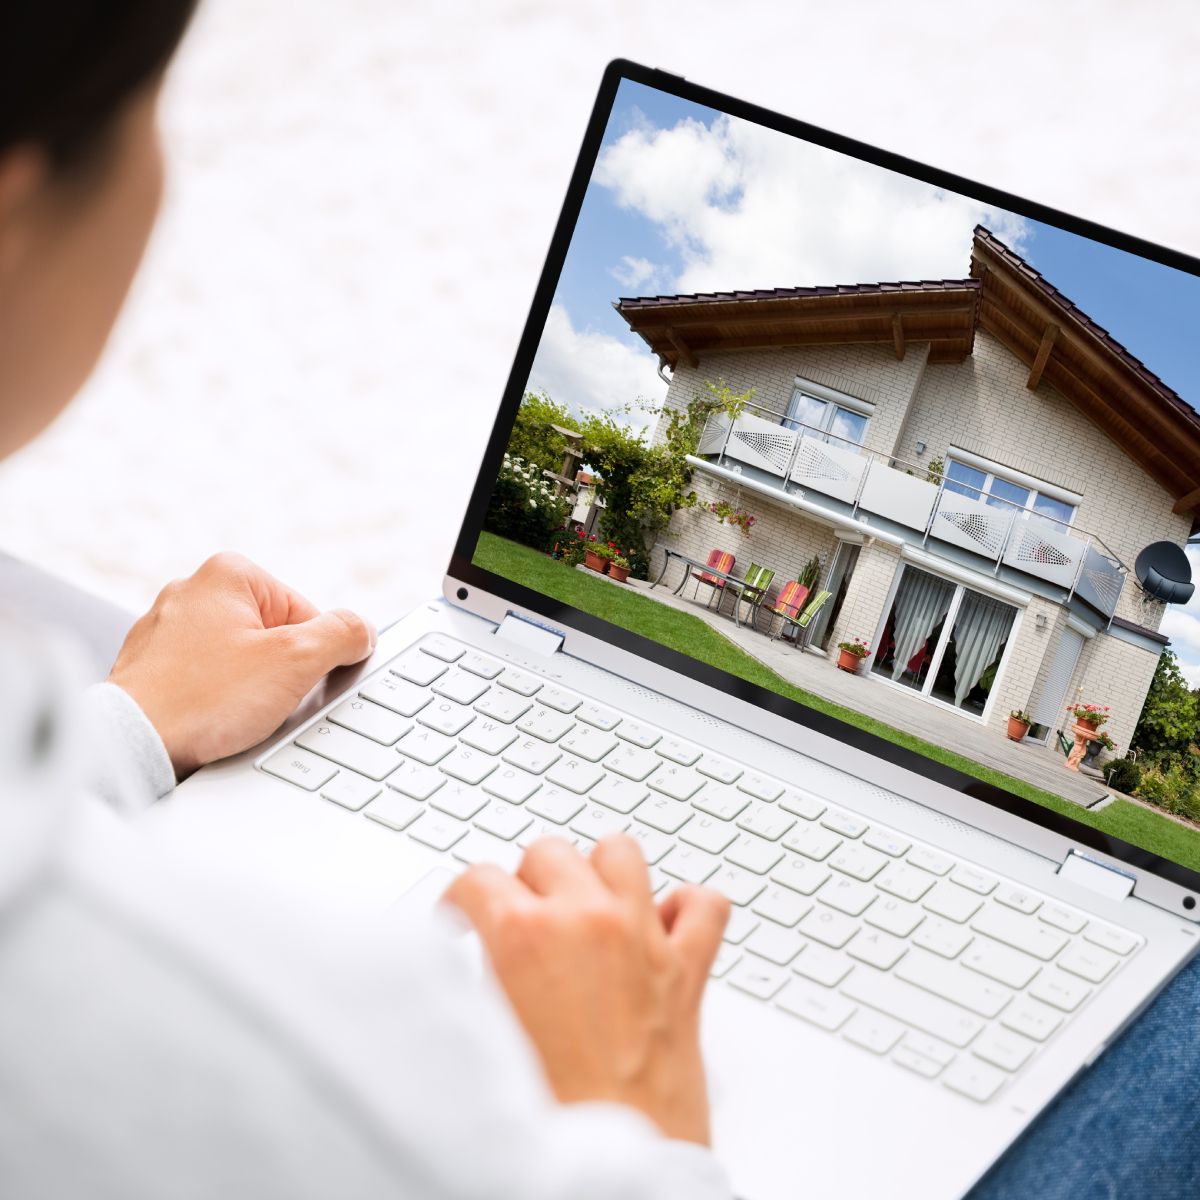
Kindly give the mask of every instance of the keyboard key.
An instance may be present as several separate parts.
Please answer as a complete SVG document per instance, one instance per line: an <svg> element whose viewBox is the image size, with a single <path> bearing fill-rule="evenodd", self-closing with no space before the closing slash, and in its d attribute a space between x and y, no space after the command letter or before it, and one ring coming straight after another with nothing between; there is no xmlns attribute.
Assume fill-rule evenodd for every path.
<svg viewBox="0 0 1200 1200"><path fill-rule="evenodd" d="M523 854L522 848L514 842L506 842L480 830L472 830L453 846L452 853L454 857L468 864L487 862L496 864L506 871L515 872L519 865Z"/></svg>
<svg viewBox="0 0 1200 1200"><path fill-rule="evenodd" d="M729 823L708 816L698 815L684 826L679 835L681 840L704 851L714 854L722 854L738 836L736 828Z"/></svg>
<svg viewBox="0 0 1200 1200"><path fill-rule="evenodd" d="M836 987L852 969L853 963L844 955L817 944L810 943L801 955L791 966L794 972L827 988Z"/></svg>
<svg viewBox="0 0 1200 1200"><path fill-rule="evenodd" d="M480 717L461 733L459 740L463 743L480 751L487 755L499 755L517 739L517 733L511 726L491 719Z"/></svg>
<svg viewBox="0 0 1200 1200"><path fill-rule="evenodd" d="M1014 996L1011 990L966 970L959 964L947 961L915 947L895 968L896 977L920 987L986 1018L994 1018Z"/></svg>
<svg viewBox="0 0 1200 1200"><path fill-rule="evenodd" d="M516 724L517 729L523 733L531 735L545 742L555 742L572 728L575 723L572 718L545 706L533 708L518 720Z"/></svg>
<svg viewBox="0 0 1200 1200"><path fill-rule="evenodd" d="M540 774L545 771L561 757L559 750L553 745L532 737L528 737L519 740L508 747L503 753L502 758L504 762L535 774Z"/></svg>
<svg viewBox="0 0 1200 1200"><path fill-rule="evenodd" d="M295 740L296 745L377 781L382 780L399 765L400 759L394 751L358 734L327 722L319 722L301 733Z"/></svg>
<svg viewBox="0 0 1200 1200"><path fill-rule="evenodd" d="M800 789L786 789L778 801L779 807L784 810L807 820L812 821L818 819L826 810L826 805L815 797L799 790Z"/></svg>
<svg viewBox="0 0 1200 1200"><path fill-rule="evenodd" d="M477 828L505 841L512 841L532 823L532 817L524 808L512 805L504 801L494 800L481 812L475 818L474 823Z"/></svg>
<svg viewBox="0 0 1200 1200"><path fill-rule="evenodd" d="M615 712L593 703L585 702L574 713L577 719L606 732L612 731L620 722L620 717Z"/></svg>
<svg viewBox="0 0 1200 1200"><path fill-rule="evenodd" d="M511 724L532 707L528 701L516 695L494 687L475 704L475 711L480 714L506 724Z"/></svg>
<svg viewBox="0 0 1200 1200"><path fill-rule="evenodd" d="M771 841L776 841L797 823L792 815L782 811L773 804L762 803L753 805L737 819L737 824L740 828Z"/></svg>
<svg viewBox="0 0 1200 1200"><path fill-rule="evenodd" d="M873 903L877 895L874 889L845 877L835 875L817 894L817 900L851 916L858 916Z"/></svg>
<svg viewBox="0 0 1200 1200"><path fill-rule="evenodd" d="M689 767L694 766L701 756L701 751L697 748L674 737L667 736L655 746L656 753L665 758L682 766Z"/></svg>
<svg viewBox="0 0 1200 1200"><path fill-rule="evenodd" d="M502 669L502 664L475 651L467 651L458 663L460 668L487 680L495 679Z"/></svg>
<svg viewBox="0 0 1200 1200"><path fill-rule="evenodd" d="M413 650L390 663L389 670L418 687L426 687L446 672L446 665L432 656Z"/></svg>
<svg viewBox="0 0 1200 1200"><path fill-rule="evenodd" d="M382 791L380 784L365 779L348 771L342 770L330 781L320 788L320 795L325 799L338 804L352 811L359 811Z"/></svg>
<svg viewBox="0 0 1200 1200"><path fill-rule="evenodd" d="M1035 1049L1035 1043L1013 1032L998 1028L988 1028L971 1047L971 1052L976 1056L1008 1072L1014 1072L1024 1065Z"/></svg>
<svg viewBox="0 0 1200 1200"><path fill-rule="evenodd" d="M1084 933L1085 940L1105 949L1122 956L1129 954L1137 944L1137 938L1127 932L1108 926L1093 922Z"/></svg>
<svg viewBox="0 0 1200 1200"><path fill-rule="evenodd" d="M676 765L664 765L649 777L649 787L673 799L680 801L688 801L704 784L704 779L692 770Z"/></svg>
<svg viewBox="0 0 1200 1200"><path fill-rule="evenodd" d="M272 775L313 792L338 774L337 768L324 758L290 744L282 748L263 762L262 769Z"/></svg>
<svg viewBox="0 0 1200 1200"><path fill-rule="evenodd" d="M814 987L800 980L791 979L775 999L776 1004L785 1011L829 1032L835 1032L856 1012L856 1006L826 989Z"/></svg>
<svg viewBox="0 0 1200 1200"><path fill-rule="evenodd" d="M717 952L710 973L711 978L722 978L742 958L742 951L737 947L723 942Z"/></svg>
<svg viewBox="0 0 1200 1200"><path fill-rule="evenodd" d="M979 912L970 924L974 930L1044 961L1050 961L1067 943L1068 937L1034 920L1026 919L1016 912L990 905ZM997 892L996 900L1001 899Z"/></svg>
<svg viewBox="0 0 1200 1200"><path fill-rule="evenodd" d="M413 799L422 801L426 800L447 782L447 777L435 769L416 762L402 760L400 767L387 778L387 786L403 793Z"/></svg>
<svg viewBox="0 0 1200 1200"><path fill-rule="evenodd" d="M825 868L811 861L793 854L786 854L784 858L770 873L770 877L773 881L784 885L804 895L812 895L831 877L831 873Z"/></svg>
<svg viewBox="0 0 1200 1200"><path fill-rule="evenodd" d="M889 896L884 896L877 899L867 912L865 919L867 923L901 938L906 938L925 918L925 914L916 906Z"/></svg>
<svg viewBox="0 0 1200 1200"><path fill-rule="evenodd" d="M943 1069L942 1065L911 1049L906 1042L902 1042L894 1051L892 1055L892 1061L926 1078L935 1078Z"/></svg>
<svg viewBox="0 0 1200 1200"><path fill-rule="evenodd" d="M760 925L746 940L744 944L745 949L783 967L791 962L805 946L804 941L794 932L768 922Z"/></svg>
<svg viewBox="0 0 1200 1200"><path fill-rule="evenodd" d="M583 724L579 724L562 738L559 744L562 750L586 761L594 763L604 758L618 743L615 737L591 726Z"/></svg>
<svg viewBox="0 0 1200 1200"><path fill-rule="evenodd" d="M460 746L439 763L440 770L461 782L473 785L479 784L499 765L496 759L468 746Z"/></svg>
<svg viewBox="0 0 1200 1200"><path fill-rule="evenodd" d="M764 875L771 871L784 857L784 851L777 845L749 834L744 834L726 851L725 858L729 861L759 875Z"/></svg>
<svg viewBox="0 0 1200 1200"><path fill-rule="evenodd" d="M857 838L866 832L869 827L868 823L845 812L830 809L820 819L820 824L844 837Z"/></svg>
<svg viewBox="0 0 1200 1200"><path fill-rule="evenodd" d="M630 823L628 817L603 806L593 804L587 805L570 823L570 829L584 836L596 840L612 834L624 832Z"/></svg>
<svg viewBox="0 0 1200 1200"><path fill-rule="evenodd" d="M924 847L919 847L911 850L907 857L908 863L923 870L940 877L946 875L954 866L953 860L944 855Z"/></svg>
<svg viewBox="0 0 1200 1200"><path fill-rule="evenodd" d="M893 863L876 878L875 883L878 888L903 900L916 903L933 887L935 881L928 874L899 863Z"/></svg>
<svg viewBox="0 0 1200 1200"><path fill-rule="evenodd" d="M1023 997L1018 997L1015 1002L1006 1009L1001 1017L1001 1024L1010 1029L1043 1043L1062 1023L1063 1017L1053 1009L1037 1001Z"/></svg>
<svg viewBox="0 0 1200 1200"><path fill-rule="evenodd" d="M524 803L540 786L540 781L534 776L515 766L506 765L491 774L483 784L483 790L495 797L516 804Z"/></svg>
<svg viewBox="0 0 1200 1200"><path fill-rule="evenodd" d="M425 805L392 791L386 791L366 809L365 816L392 829L399 831L405 829L425 813Z"/></svg>
<svg viewBox="0 0 1200 1200"><path fill-rule="evenodd" d="M489 803L488 797L477 788L455 781L449 781L446 787L439 789L429 801L431 806L460 820L465 821L469 820Z"/></svg>
<svg viewBox="0 0 1200 1200"><path fill-rule="evenodd" d="M430 634L419 644L422 651L448 663L454 663L462 657L466 647L440 634Z"/></svg>
<svg viewBox="0 0 1200 1200"><path fill-rule="evenodd" d="M959 866L954 869L950 877L953 882L982 896L990 894L995 888L998 882L995 878L976 868L968 866Z"/></svg>
<svg viewBox="0 0 1200 1200"><path fill-rule="evenodd" d="M406 757L428 766L435 765L456 749L457 743L452 739L430 729L417 726L398 743L398 748Z"/></svg>
<svg viewBox="0 0 1200 1200"><path fill-rule="evenodd" d="M471 705L489 690L487 682L472 674L457 669L447 673L432 686L432 691L437 695L463 705Z"/></svg>
<svg viewBox="0 0 1200 1200"><path fill-rule="evenodd" d="M841 845L842 839L831 832L816 825L804 825L795 827L785 835L782 844L787 848L815 861L822 861Z"/></svg>
<svg viewBox="0 0 1200 1200"><path fill-rule="evenodd" d="M890 863L885 855L854 842L845 843L826 860L829 866L860 881L869 881Z"/></svg>
<svg viewBox="0 0 1200 1200"><path fill-rule="evenodd" d="M980 937L975 939L962 958L962 964L970 969L1013 988L1020 989L1026 987L1040 969L1039 961L1021 952L999 944L989 939Z"/></svg>
<svg viewBox="0 0 1200 1200"><path fill-rule="evenodd" d="M849 944L848 954L855 959L882 970L889 970L904 956L908 948L907 943L900 939L878 930L862 930L856 938Z"/></svg>
<svg viewBox="0 0 1200 1200"><path fill-rule="evenodd" d="M591 789L590 798L618 812L625 813L631 812L649 796L649 790L643 785L634 783L614 775L609 775Z"/></svg>
<svg viewBox="0 0 1200 1200"><path fill-rule="evenodd" d="M736 866L722 866L716 873L707 879L706 886L714 888L726 896L733 905L743 906L751 903L766 887L766 880Z"/></svg>
<svg viewBox="0 0 1200 1200"><path fill-rule="evenodd" d="M539 702L544 706L554 709L563 714L572 714L582 703L581 697L556 686L544 686L538 695Z"/></svg>
<svg viewBox="0 0 1200 1200"><path fill-rule="evenodd" d="M1047 967L1029 988L1029 995L1065 1012L1072 1012L1091 994L1091 989L1080 980L1055 967Z"/></svg>
<svg viewBox="0 0 1200 1200"><path fill-rule="evenodd" d="M894 858L902 856L908 852L911 847L911 843L899 835L883 829L873 828L863 838L863 844Z"/></svg>
<svg viewBox="0 0 1200 1200"><path fill-rule="evenodd" d="M689 805L662 797L652 797L639 806L635 814L638 820L666 834L675 834L692 818L693 810Z"/></svg>
<svg viewBox="0 0 1200 1200"><path fill-rule="evenodd" d="M902 1025L878 1013L859 1010L845 1027L842 1035L850 1041L880 1055L888 1053L899 1041L905 1031Z"/></svg>
<svg viewBox="0 0 1200 1200"><path fill-rule="evenodd" d="M677 845L658 865L665 873L685 882L699 884L704 882L720 867L721 861L717 858L689 846Z"/></svg>
<svg viewBox="0 0 1200 1200"><path fill-rule="evenodd" d="M617 736L623 740L643 749L648 749L656 745L662 737L661 733L657 730L631 720L623 720L616 730Z"/></svg>
<svg viewBox="0 0 1200 1200"><path fill-rule="evenodd" d="M527 698L536 694L542 686L542 681L534 676L509 667L504 669L497 679L499 684L520 696Z"/></svg>
<svg viewBox="0 0 1200 1200"><path fill-rule="evenodd" d="M746 907L736 907L731 910L723 936L723 941L732 944L739 944L761 924L761 920Z"/></svg>
<svg viewBox="0 0 1200 1200"><path fill-rule="evenodd" d="M1087 920L1079 914L1060 906L1047 904L1043 906L1038 915L1039 919L1069 934L1077 934L1086 926Z"/></svg>
<svg viewBox="0 0 1200 1200"><path fill-rule="evenodd" d="M605 767L635 782L642 782L658 767L662 760L652 753L631 744L623 744L614 749L604 760Z"/></svg>
<svg viewBox="0 0 1200 1200"><path fill-rule="evenodd" d="M438 851L447 851L468 833L469 826L447 815L429 810L422 819L416 822L408 832L408 836Z"/></svg>
<svg viewBox="0 0 1200 1200"><path fill-rule="evenodd" d="M751 773L743 775L737 785L742 790L761 801L772 802L776 800L782 795L784 790L783 785L774 780L759 774Z"/></svg>
<svg viewBox="0 0 1200 1200"><path fill-rule="evenodd" d="M696 767L699 772L722 784L734 784L742 774L742 768L734 764L712 755L705 755Z"/></svg>
<svg viewBox="0 0 1200 1200"><path fill-rule="evenodd" d="M431 701L431 694L422 688L416 687L389 671L369 681L359 692L360 696L393 711L404 717L412 717Z"/></svg>
<svg viewBox="0 0 1200 1200"><path fill-rule="evenodd" d="M657 864L674 845L672 839L657 831L641 824L634 822L627 832L629 836L639 843L644 858L649 865Z"/></svg>
<svg viewBox="0 0 1200 1200"><path fill-rule="evenodd" d="M1058 957L1058 967L1093 983L1098 983L1104 980L1118 964L1120 960L1117 956L1102 948L1075 942Z"/></svg>
<svg viewBox="0 0 1200 1200"><path fill-rule="evenodd" d="M586 793L593 788L605 777L604 771L596 765L574 757L565 757L554 764L546 773L547 782L580 794Z"/></svg>
<svg viewBox="0 0 1200 1200"><path fill-rule="evenodd" d="M542 787L528 802L526 809L535 816L544 818L557 824L567 824L586 806L583 798L556 787Z"/></svg>
<svg viewBox="0 0 1200 1200"><path fill-rule="evenodd" d="M703 812L722 820L732 821L751 804L749 797L728 786L709 783L692 799L693 806Z"/></svg>
<svg viewBox="0 0 1200 1200"><path fill-rule="evenodd" d="M554 837L574 845L583 839L579 839L567 830L544 820L536 820L515 840L520 848L527 848L536 841L546 837Z"/></svg>
<svg viewBox="0 0 1200 1200"><path fill-rule="evenodd" d="M797 931L833 949L841 949L858 931L860 927L858 923L850 918L823 906L816 906L800 923Z"/></svg>
<svg viewBox="0 0 1200 1200"><path fill-rule="evenodd" d="M471 709L442 698L438 698L421 710L416 719L422 725L448 736L455 736L468 726L475 718L475 713Z"/></svg>
<svg viewBox="0 0 1200 1200"><path fill-rule="evenodd" d="M813 907L812 902L791 889L781 885L773 884L765 889L753 903L753 910L760 915L766 917L780 925L791 928L796 925Z"/></svg>
<svg viewBox="0 0 1200 1200"><path fill-rule="evenodd" d="M924 898L923 905L927 910L956 923L961 924L969 920L982 906L982 901L976 894L949 881L942 881L935 885Z"/></svg>
<svg viewBox="0 0 1200 1200"><path fill-rule="evenodd" d="M1019 888L1004 884L997 888L993 898L999 903L1027 915L1033 914L1041 906L1041 898Z"/></svg>
<svg viewBox="0 0 1200 1200"><path fill-rule="evenodd" d="M740 990L763 1000L770 1000L790 978L784 969L751 956L745 956L730 971L726 977L729 983Z"/></svg>
<svg viewBox="0 0 1200 1200"><path fill-rule="evenodd" d="M974 940L973 936L965 927L953 925L937 917L928 917L912 936L913 943L936 954L947 959L954 959Z"/></svg>
<svg viewBox="0 0 1200 1200"><path fill-rule="evenodd" d="M984 1026L982 1021L961 1007L887 974L865 967L856 967L840 986L840 991L849 998L888 1014L899 1020L958 1048L963 1048L977 1036Z"/></svg>
<svg viewBox="0 0 1200 1200"><path fill-rule="evenodd" d="M936 1038L924 1033L909 1031L903 1040L903 1044L920 1055L937 1063L941 1066L947 1066L955 1058L955 1050L948 1044Z"/></svg>
<svg viewBox="0 0 1200 1200"><path fill-rule="evenodd" d="M986 1102L998 1091L1004 1081L1004 1075L994 1068L970 1056L962 1056L948 1067L942 1079L943 1085L954 1091L978 1102Z"/></svg>

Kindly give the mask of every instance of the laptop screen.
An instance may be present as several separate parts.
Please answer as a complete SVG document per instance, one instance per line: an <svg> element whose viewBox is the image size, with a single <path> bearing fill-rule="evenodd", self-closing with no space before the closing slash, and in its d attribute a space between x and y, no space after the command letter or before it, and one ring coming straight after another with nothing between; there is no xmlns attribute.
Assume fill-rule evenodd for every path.
<svg viewBox="0 0 1200 1200"><path fill-rule="evenodd" d="M1189 541L1200 527L1200 362L1193 330L1200 303L1196 262L640 69L618 63L608 72L452 569L539 611L654 655L653 646L716 669L744 694L817 729L1142 864L1200 869L1200 601L1192 591Z"/></svg>

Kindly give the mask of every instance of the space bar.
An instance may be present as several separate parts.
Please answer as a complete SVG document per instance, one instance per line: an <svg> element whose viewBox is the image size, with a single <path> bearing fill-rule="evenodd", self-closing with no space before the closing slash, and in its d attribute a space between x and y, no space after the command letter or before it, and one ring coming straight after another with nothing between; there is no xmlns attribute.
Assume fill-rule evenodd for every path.
<svg viewBox="0 0 1200 1200"><path fill-rule="evenodd" d="M894 1017L903 1022L940 1038L959 1048L965 1047L983 1028L983 1023L963 1008L934 996L920 989L860 964L839 988L845 996Z"/></svg>

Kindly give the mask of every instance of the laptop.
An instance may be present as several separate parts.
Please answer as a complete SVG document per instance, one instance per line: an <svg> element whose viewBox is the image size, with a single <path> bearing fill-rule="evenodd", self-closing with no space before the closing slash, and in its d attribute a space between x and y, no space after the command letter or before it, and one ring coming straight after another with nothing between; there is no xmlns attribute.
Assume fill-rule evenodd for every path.
<svg viewBox="0 0 1200 1200"><path fill-rule="evenodd" d="M466 862L516 863L531 840L553 833L586 848L616 830L639 839L659 895L684 880L723 890L733 911L703 1008L716 1149L744 1200L821 1196L961 1197L1067 1084L1090 1066L1198 949L1200 825L1155 803L1154 773L1130 756L1143 703L1168 649L1164 630L1193 598L1185 547L1200 520L1200 394L1153 313L1200 298L1200 262L623 60L607 68L440 597L390 626L367 663L329 678L270 744L197 773L157 817L164 830L272 869L339 903L418 914Z"/></svg>

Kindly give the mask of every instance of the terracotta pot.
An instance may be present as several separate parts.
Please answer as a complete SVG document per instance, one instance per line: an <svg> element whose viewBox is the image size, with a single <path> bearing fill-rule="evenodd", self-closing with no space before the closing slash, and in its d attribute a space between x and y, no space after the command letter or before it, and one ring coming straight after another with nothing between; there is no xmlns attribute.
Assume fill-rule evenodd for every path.
<svg viewBox="0 0 1200 1200"><path fill-rule="evenodd" d="M857 673L863 658L845 650L839 649L839 655L837 663L838 668L849 673Z"/></svg>
<svg viewBox="0 0 1200 1200"><path fill-rule="evenodd" d="M609 576L614 580L620 582L625 582L629 574L629 567L620 567L610 563L608 571Z"/></svg>
<svg viewBox="0 0 1200 1200"><path fill-rule="evenodd" d="M1087 740L1096 740L1100 737L1099 727L1086 722L1077 722L1073 727L1073 732Z"/></svg>
<svg viewBox="0 0 1200 1200"><path fill-rule="evenodd" d="M599 573L605 573L608 566L608 560L588 549L585 553L585 563L586 567Z"/></svg>
<svg viewBox="0 0 1200 1200"><path fill-rule="evenodd" d="M1022 741L1028 732L1030 726L1024 722L1010 716L1008 719L1007 732L1007 737L1011 740L1018 742Z"/></svg>

